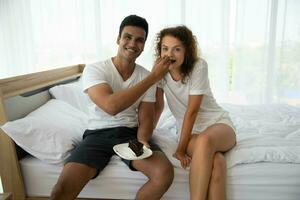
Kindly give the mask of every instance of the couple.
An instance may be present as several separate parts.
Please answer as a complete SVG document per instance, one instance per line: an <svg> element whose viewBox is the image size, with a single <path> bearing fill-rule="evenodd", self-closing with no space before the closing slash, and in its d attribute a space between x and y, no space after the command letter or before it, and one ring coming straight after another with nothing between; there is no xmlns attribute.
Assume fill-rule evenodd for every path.
<svg viewBox="0 0 300 200"><path fill-rule="evenodd" d="M151 73L134 62L143 50L148 32L148 23L144 18L134 15L130 15L123 20L120 26L117 40L118 48L117 55L107 60L89 65L85 68L82 77L84 90L93 102L89 109L89 128L84 132L83 139L80 145L76 147L68 159L52 192L50 199L75 199L88 181L96 177L105 167L114 153L112 147L117 144L127 142L131 139L137 138L140 142L152 149L153 155L147 159L133 161L123 160L131 170L138 170L147 176L149 180L139 189L136 195L136 200L159 200L172 184L174 174L173 166L158 146L151 141L152 132L161 114L164 104L163 95L165 94L170 108L177 121L179 136L177 149L173 156L180 161L182 168L190 167L190 198L195 200L206 199L226 199L225 188L226 164L222 152L226 152L235 145L235 131L227 112L218 106L211 92L209 82L206 62L198 57L196 41L191 31L184 26L164 29L157 35L156 55L157 59Z"/></svg>

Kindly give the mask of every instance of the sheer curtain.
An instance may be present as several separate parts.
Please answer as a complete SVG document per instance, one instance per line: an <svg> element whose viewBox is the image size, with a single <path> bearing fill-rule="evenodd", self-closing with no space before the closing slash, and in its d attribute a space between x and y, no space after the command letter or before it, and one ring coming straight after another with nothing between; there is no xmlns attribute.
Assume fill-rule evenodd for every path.
<svg viewBox="0 0 300 200"><path fill-rule="evenodd" d="M244 103L269 103L276 102L296 104L300 104L300 1L294 0L272 0L267 1L253 0L246 0L244 1L236 1L235 34L232 41L232 46L230 53L232 72L232 85L230 95Z"/></svg>
<svg viewBox="0 0 300 200"><path fill-rule="evenodd" d="M153 62L153 47L155 34L162 28L173 25L184 24L191 28L197 38L202 56L209 63L209 74L214 94L219 102L246 104L269 103L279 103L300 104L300 1L296 0L168 0L161 1L157 0L46 0L0 0L0 78L2 78L74 64L83 63L88 63L107 58L115 55L117 48L116 42L119 24L124 17L130 14L136 14L145 17L149 23L150 29L148 40L144 51L137 62L151 70Z"/></svg>

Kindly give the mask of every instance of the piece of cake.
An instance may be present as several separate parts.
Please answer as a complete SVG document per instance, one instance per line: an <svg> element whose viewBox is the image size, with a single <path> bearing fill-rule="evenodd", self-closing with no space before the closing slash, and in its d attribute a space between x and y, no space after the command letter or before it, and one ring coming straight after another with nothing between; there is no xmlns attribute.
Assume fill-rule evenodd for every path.
<svg viewBox="0 0 300 200"><path fill-rule="evenodd" d="M136 140L130 140L128 146L135 154L137 157L143 154L144 150L143 152L143 144L139 142L139 141L135 139Z"/></svg>

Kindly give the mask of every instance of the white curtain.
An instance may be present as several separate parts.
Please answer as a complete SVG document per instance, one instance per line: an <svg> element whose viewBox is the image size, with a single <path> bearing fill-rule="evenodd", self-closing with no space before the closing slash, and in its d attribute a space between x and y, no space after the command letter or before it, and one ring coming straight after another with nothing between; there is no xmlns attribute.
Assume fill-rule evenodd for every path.
<svg viewBox="0 0 300 200"><path fill-rule="evenodd" d="M150 1L146 0L0 0L0 78L2 78L80 63L88 63L114 56L117 49L116 41L120 22L126 15L135 14L145 17L149 23L150 30L145 49L138 62L150 70L153 62L153 47L155 34L164 27L181 24L185 24L192 29L197 38L202 55L207 61L209 65L209 74L214 94L219 102L246 104L271 103L279 103L300 104L300 1L296 0L156 0Z"/></svg>
<svg viewBox="0 0 300 200"><path fill-rule="evenodd" d="M235 34L232 43L233 47L230 53L230 57L232 64L232 82L230 95L244 103L271 103L276 102L296 104L300 104L300 1L296 0L271 0L267 1L255 0L248 0L244 1L236 1Z"/></svg>

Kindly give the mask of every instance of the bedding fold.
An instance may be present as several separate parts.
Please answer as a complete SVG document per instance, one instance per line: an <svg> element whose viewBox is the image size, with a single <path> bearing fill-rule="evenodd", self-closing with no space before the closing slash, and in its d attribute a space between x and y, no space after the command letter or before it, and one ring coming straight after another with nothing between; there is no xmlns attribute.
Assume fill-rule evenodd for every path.
<svg viewBox="0 0 300 200"><path fill-rule="evenodd" d="M228 169L240 164L263 162L284 163L300 163L300 108L294 106L278 104L270 105L259 105L245 106L228 104L224 104L223 107L229 112L237 131L237 145L225 154ZM165 114L160 122L164 122L160 124L161 128L157 128L154 132L154 138L156 141L162 148L175 167L180 167L180 162L171 156L176 151L177 143L176 138L175 119Z"/></svg>

